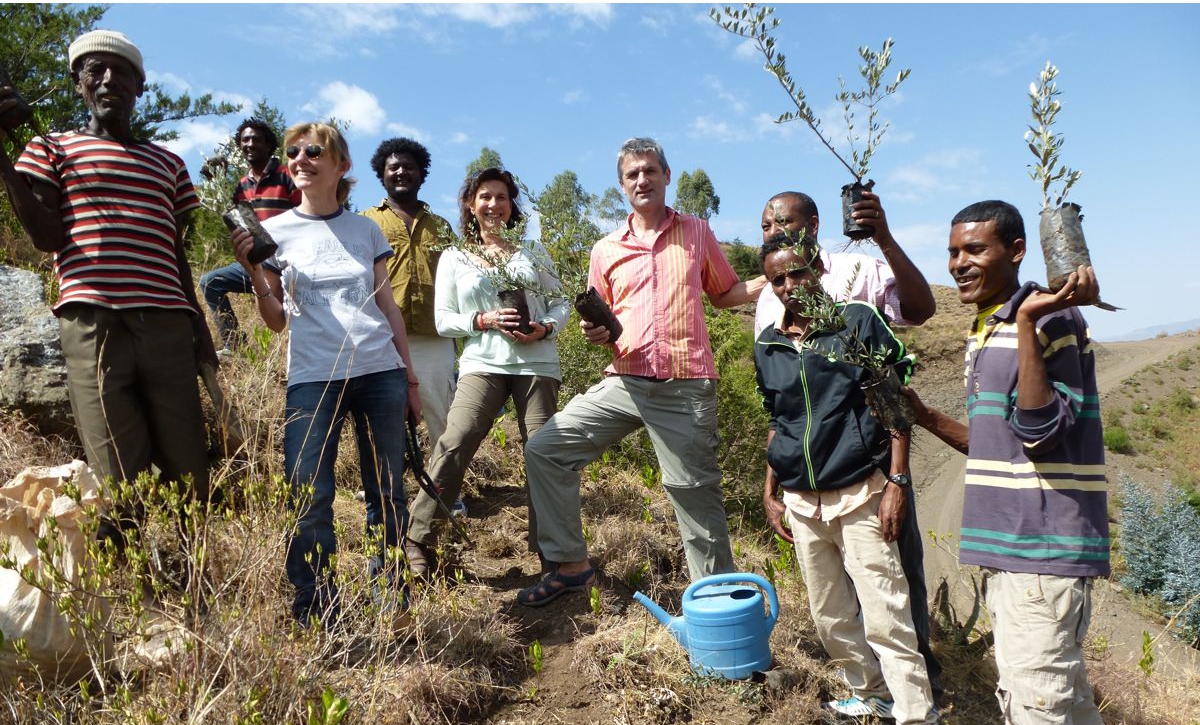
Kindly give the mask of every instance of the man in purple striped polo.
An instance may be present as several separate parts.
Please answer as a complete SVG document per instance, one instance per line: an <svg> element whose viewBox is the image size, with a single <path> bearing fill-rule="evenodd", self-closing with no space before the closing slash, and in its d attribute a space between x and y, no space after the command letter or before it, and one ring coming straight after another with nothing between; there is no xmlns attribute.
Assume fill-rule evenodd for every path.
<svg viewBox="0 0 1200 725"><path fill-rule="evenodd" d="M997 693L1006 725L1103 725L1084 668L1082 645L1090 619L1092 577L1109 575L1109 539L1104 451L1093 345L1079 308L1100 299L1093 268L1081 266L1058 293L1050 294L1018 279L1019 266L1027 250L1023 222L1016 208L1002 201L983 201L966 207L953 218L949 242L949 268L963 303L975 305L978 313L966 346L967 425L924 405L910 390L919 424L967 456L960 562L981 566L987 574L987 604L992 619L999 678Z"/></svg>
<svg viewBox="0 0 1200 725"><path fill-rule="evenodd" d="M169 480L191 480L195 496L208 496L207 452L197 378L197 357L216 364L212 341L198 303L183 246L184 217L199 205L183 160L163 147L133 137L133 109L146 84L140 49L121 33L100 29L81 35L68 47L70 77L91 115L84 128L33 138L15 165L0 153L0 171L17 216L39 250L52 253L59 298L53 308L59 322L72 410L89 465L103 478L132 481L155 464ZM122 510L115 525L123 528L136 524L130 510ZM0 112L12 101L12 88L0 89ZM101 535L117 534L108 523Z"/></svg>

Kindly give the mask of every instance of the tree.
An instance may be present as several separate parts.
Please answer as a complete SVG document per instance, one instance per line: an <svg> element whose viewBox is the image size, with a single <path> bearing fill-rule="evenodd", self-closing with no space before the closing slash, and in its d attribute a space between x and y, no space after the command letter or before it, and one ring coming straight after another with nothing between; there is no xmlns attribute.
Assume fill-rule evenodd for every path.
<svg viewBox="0 0 1200 725"><path fill-rule="evenodd" d="M601 235L600 228L590 219L598 199L582 187L575 172L566 170L554 177L534 202L539 214L542 244L550 254L565 289L571 294L583 291L587 273L591 246Z"/></svg>
<svg viewBox="0 0 1200 725"><path fill-rule="evenodd" d="M0 62L8 71L14 84L35 111L31 126L19 129L4 139L4 153L14 160L35 133L80 128L88 122L88 112L72 85L66 62L70 43L78 36L93 29L107 11L107 6L73 6L69 5L20 3L0 5ZM132 125L135 136L157 141L175 139L177 132L161 128L162 124L207 115L223 115L238 111L240 107L229 103L213 103L211 93L194 99L187 93L172 98L158 84L148 83L135 111ZM20 236L20 227L9 209L7 195L0 194L0 224Z"/></svg>
<svg viewBox="0 0 1200 725"><path fill-rule="evenodd" d="M36 124L44 131L78 128L86 124L88 113L73 88L65 61L70 43L78 36L93 29L107 11L107 6L80 6L20 3L0 5L0 61L8 70L16 87L34 107ZM187 93L173 98L156 83L148 83L135 111L133 129L136 136L158 141L171 140L177 136L177 132L161 129L162 124L207 115L223 115L238 111L240 107L229 103L213 103L211 93L194 99ZM16 139L10 152L14 158L27 138Z"/></svg>
<svg viewBox="0 0 1200 725"><path fill-rule="evenodd" d="M469 177L484 169L493 167L502 168L504 167L498 152L487 147L483 147L480 152L479 156L466 167L466 175Z"/></svg>
<svg viewBox="0 0 1200 725"><path fill-rule="evenodd" d="M720 197L716 194L712 181L702 167L691 174L685 171L681 173L677 181L677 190L675 202L676 211L693 215L702 219L708 219L719 212Z"/></svg>
<svg viewBox="0 0 1200 725"><path fill-rule="evenodd" d="M619 227L627 220L628 214L625 197L617 187L608 187L596 205L596 217L612 230Z"/></svg>

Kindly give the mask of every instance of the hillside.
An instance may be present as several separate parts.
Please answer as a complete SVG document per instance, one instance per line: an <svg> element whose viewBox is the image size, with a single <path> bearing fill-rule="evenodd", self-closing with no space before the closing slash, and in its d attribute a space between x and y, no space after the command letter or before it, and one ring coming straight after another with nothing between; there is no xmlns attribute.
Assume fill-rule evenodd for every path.
<svg viewBox="0 0 1200 725"><path fill-rule="evenodd" d="M64 720L101 725L131 722L409 723L564 724L705 723L725 725L822 722L819 701L845 693L833 664L825 660L809 619L803 583L790 550L765 535L756 500L729 499L738 566L775 580L782 612L771 639L777 674L764 684L725 682L692 676L681 648L630 596L638 589L675 614L686 579L674 518L651 465L640 469L619 463L628 452L615 453L585 469L582 494L589 553L603 575L594 596L568 596L536 611L514 605L515 591L535 580L539 562L524 549L524 493L518 434L512 419L501 420L472 465L465 488L469 541L447 540L442 549L444 579L412 586L412 610L400 617L374 606L363 570L362 504L355 500L357 462L349 431L339 457L337 516L341 540L339 574L349 614L341 631L330 634L296 630L284 614L288 591L281 564L288 518L280 485L279 425L283 391L281 338L263 334L222 372L248 426L251 445L217 469L232 504L208 516L182 564L169 553L178 547L175 521L166 515L153 518L143 549L151 555L116 568L102 588L117 603L112 628L125 654L120 674L93 683L85 701L79 689L25 681L0 691L0 708L18 725ZM1154 646L1160 663L1152 678L1137 670L1141 631L1162 632L1165 624L1110 585L1099 586L1091 652L1108 725L1193 725L1200 714L1200 670L1190 652L1161 637ZM1170 453L1159 434L1134 422L1176 393L1172 384L1200 368L1170 355L1196 346L1196 337L1171 337L1099 348L1105 407L1133 406L1121 415L1134 436L1134 455L1111 459L1112 479L1125 468L1169 476ZM913 384L929 402L950 411L962 409L962 339L972 317L949 288L937 287L939 313L923 327L902 333L922 362ZM957 632L949 621L933 642L947 666L945 720L951 725L989 725L997 721L994 668L976 633ZM918 435L914 462L923 528L942 534L955 532L962 463L938 442ZM8 475L31 460L60 462L77 453L69 441L43 439L9 417L0 430L0 471ZM945 576L959 591L968 577L954 565L952 538L926 551L930 590ZM323 697L348 706L344 718L318 720ZM154 580L152 597L127 603L134 581ZM753 450L759 443L726 436L725 450ZM740 493L760 485L752 472L729 486ZM726 376L723 386L745 385L741 374ZM37 702L26 694L34 687L44 694ZM960 597L955 618L966 618Z"/></svg>

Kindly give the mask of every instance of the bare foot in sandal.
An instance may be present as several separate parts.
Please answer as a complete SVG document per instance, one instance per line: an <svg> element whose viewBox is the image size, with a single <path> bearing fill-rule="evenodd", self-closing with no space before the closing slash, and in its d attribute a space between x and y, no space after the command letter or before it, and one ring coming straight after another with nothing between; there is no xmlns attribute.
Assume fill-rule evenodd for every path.
<svg viewBox="0 0 1200 725"><path fill-rule="evenodd" d="M595 583L595 571L588 561L574 564L561 564L559 568L547 574L537 583L520 591L517 597L518 603L525 606L534 607L544 606L566 593L586 590Z"/></svg>

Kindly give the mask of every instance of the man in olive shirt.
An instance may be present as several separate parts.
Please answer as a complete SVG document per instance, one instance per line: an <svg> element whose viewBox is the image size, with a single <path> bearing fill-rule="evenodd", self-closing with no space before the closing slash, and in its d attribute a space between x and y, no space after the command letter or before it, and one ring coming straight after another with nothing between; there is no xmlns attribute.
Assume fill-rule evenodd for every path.
<svg viewBox="0 0 1200 725"><path fill-rule="evenodd" d="M383 141L372 157L371 165L387 194L381 203L361 213L379 224L395 254L386 262L395 300L405 320L412 363L420 383L419 392L431 447L444 434L447 414L455 387L455 347L452 339L438 336L434 320L434 281L440 253L432 250L453 236L452 226L444 219L432 213L428 205L417 197L432 161L429 152L422 144L408 138L394 138Z"/></svg>

